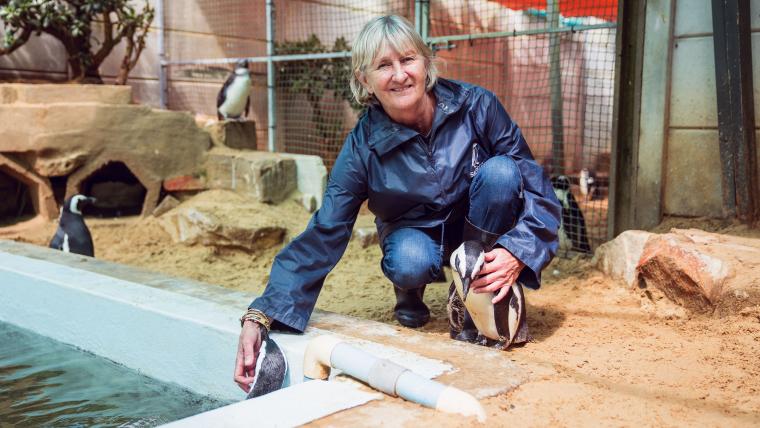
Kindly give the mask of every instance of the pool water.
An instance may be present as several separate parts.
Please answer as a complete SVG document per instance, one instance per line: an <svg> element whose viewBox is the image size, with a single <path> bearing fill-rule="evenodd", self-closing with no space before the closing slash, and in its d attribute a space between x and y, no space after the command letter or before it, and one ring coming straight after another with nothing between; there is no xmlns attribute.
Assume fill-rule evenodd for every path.
<svg viewBox="0 0 760 428"><path fill-rule="evenodd" d="M163 424L222 406L230 403L192 393L178 386L157 381L105 359L9 324L0 322L0 426L79 426L83 427L102 426L147 427Z"/></svg>

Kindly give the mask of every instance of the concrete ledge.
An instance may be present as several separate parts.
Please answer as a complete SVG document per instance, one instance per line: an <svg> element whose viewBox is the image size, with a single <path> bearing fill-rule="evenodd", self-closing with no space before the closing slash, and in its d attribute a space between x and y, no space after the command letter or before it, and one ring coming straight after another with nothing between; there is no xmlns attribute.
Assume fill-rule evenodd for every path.
<svg viewBox="0 0 760 428"><path fill-rule="evenodd" d="M24 103L29 104L48 104L64 102L70 103L85 102L94 102L108 104L130 104L132 100L132 90L130 86L124 85L90 85L68 84L14 84L0 84L0 104Z"/></svg>

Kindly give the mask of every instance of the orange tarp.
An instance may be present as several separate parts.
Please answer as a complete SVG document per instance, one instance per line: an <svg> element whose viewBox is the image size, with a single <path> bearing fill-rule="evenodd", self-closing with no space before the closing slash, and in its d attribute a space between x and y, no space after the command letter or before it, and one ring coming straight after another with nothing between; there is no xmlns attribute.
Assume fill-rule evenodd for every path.
<svg viewBox="0 0 760 428"><path fill-rule="evenodd" d="M559 0L560 14L566 17L576 17L593 16L610 21L616 21L617 17L618 4L618 0ZM493 0L496 2L514 10L532 9L545 10L547 5L547 0Z"/></svg>

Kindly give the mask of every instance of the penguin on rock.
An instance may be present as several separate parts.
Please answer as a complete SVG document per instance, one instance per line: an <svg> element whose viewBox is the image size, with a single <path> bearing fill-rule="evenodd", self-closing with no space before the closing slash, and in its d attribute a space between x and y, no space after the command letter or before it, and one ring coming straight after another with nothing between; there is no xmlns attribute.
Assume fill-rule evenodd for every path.
<svg viewBox="0 0 760 428"><path fill-rule="evenodd" d="M560 228L558 232L559 237L560 249L566 251L570 250L589 253L590 249L584 216L580 208L573 195L568 177L563 175L552 177L551 181L555 194L562 206L562 216Z"/></svg>
<svg viewBox="0 0 760 428"><path fill-rule="evenodd" d="M244 114L247 116L250 108L250 99L251 83L250 72L248 68L248 61L244 59L237 62L234 70L227 79L217 95L217 114L218 120L222 120L233 119L238 120L242 118Z"/></svg>
<svg viewBox="0 0 760 428"><path fill-rule="evenodd" d="M65 200L61 208L59 219L59 224L55 234L48 247L55 249L87 256L94 257L94 248L91 234L85 223L82 215L82 211L86 206L94 204L96 202L95 198L85 196L80 194L76 194Z"/></svg>

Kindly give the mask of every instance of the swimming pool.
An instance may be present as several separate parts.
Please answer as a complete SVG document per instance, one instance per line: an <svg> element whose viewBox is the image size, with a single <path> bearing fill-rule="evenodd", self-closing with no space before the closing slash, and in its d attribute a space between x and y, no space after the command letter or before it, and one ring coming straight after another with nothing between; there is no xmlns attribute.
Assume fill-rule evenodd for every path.
<svg viewBox="0 0 760 428"><path fill-rule="evenodd" d="M156 426L228 404L224 401L198 395L178 386L158 381L82 350L0 321L0 425L23 426L124 426L140 427Z"/></svg>

